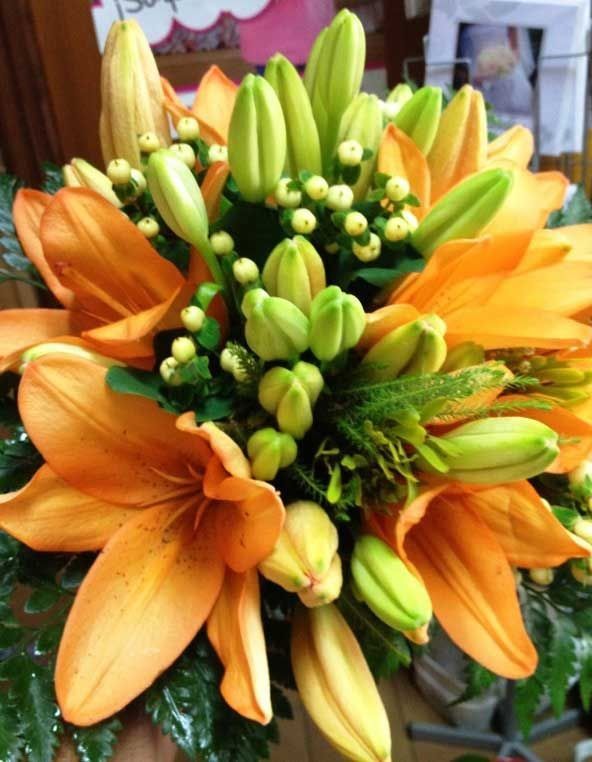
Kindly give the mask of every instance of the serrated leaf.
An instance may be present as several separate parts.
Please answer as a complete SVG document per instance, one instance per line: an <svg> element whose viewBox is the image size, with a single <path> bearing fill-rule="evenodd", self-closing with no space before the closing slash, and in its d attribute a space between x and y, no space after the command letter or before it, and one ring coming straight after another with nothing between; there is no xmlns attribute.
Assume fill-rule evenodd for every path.
<svg viewBox="0 0 592 762"><path fill-rule="evenodd" d="M586 712L590 711L592 695L592 649L589 642L588 651L582 662L579 677L579 691L583 707Z"/></svg>
<svg viewBox="0 0 592 762"><path fill-rule="evenodd" d="M40 633L35 642L35 649L36 655L48 654L55 652L59 644L63 630L63 622L43 629Z"/></svg>
<svg viewBox="0 0 592 762"><path fill-rule="evenodd" d="M545 660L548 670L548 690L555 715L560 716L564 710L566 697L569 687L570 678L576 673L576 658L575 643L572 632L565 622L556 619L553 623L553 634L549 648L545 656Z"/></svg>
<svg viewBox="0 0 592 762"><path fill-rule="evenodd" d="M27 751L28 762L52 762L62 731L62 725L59 719L59 710L54 698L53 673L48 667L37 664L28 657L24 656L19 659L17 674L12 684L10 694L19 710L22 737Z"/></svg>
<svg viewBox="0 0 592 762"><path fill-rule="evenodd" d="M4 692L0 692L0 759L3 762L17 762L22 759L21 753L22 747L22 740L19 735L19 717L16 707L14 706L8 693Z"/></svg>
<svg viewBox="0 0 592 762"><path fill-rule="evenodd" d="M106 762L113 756L119 733L123 727L120 719L112 718L96 725L83 728L75 728L72 733L72 737L80 762Z"/></svg>
<svg viewBox="0 0 592 762"><path fill-rule="evenodd" d="M70 592L77 590L94 560L94 555L87 553L75 556L67 563L62 572L59 583L63 590Z"/></svg>
<svg viewBox="0 0 592 762"><path fill-rule="evenodd" d="M27 614L35 614L47 611L53 607L60 598L62 594L59 589L49 588L40 588L33 591L25 603L24 609Z"/></svg>
<svg viewBox="0 0 592 762"><path fill-rule="evenodd" d="M592 220L592 205L587 197L584 187L579 185L573 195L569 202L564 209L554 212L549 216L548 227L553 228L584 223Z"/></svg>
<svg viewBox="0 0 592 762"><path fill-rule="evenodd" d="M19 643L23 637L24 632L22 628L10 626L8 627L0 625L0 649L9 648Z"/></svg>
<svg viewBox="0 0 592 762"><path fill-rule="evenodd" d="M535 714L545 690L543 685L536 675L525 680L517 681L515 696L515 709L516 715L520 729L524 737L528 738L531 729Z"/></svg>

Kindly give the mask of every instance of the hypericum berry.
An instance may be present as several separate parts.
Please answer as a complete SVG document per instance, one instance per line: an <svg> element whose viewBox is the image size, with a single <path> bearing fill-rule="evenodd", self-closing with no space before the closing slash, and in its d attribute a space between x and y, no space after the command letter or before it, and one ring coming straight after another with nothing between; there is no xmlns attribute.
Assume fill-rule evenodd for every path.
<svg viewBox="0 0 592 762"><path fill-rule="evenodd" d="M170 145L170 150L187 166L191 169L194 168L196 161L195 153L192 147L187 143L178 143Z"/></svg>
<svg viewBox="0 0 592 762"><path fill-rule="evenodd" d="M190 117L184 117L179 120L176 126L177 133L182 141L190 141L198 139L200 135L200 128L197 119Z"/></svg>
<svg viewBox="0 0 592 762"><path fill-rule="evenodd" d="M153 153L161 148L161 144L159 139L157 135L153 132L144 132L138 139L139 148L142 153Z"/></svg>
<svg viewBox="0 0 592 762"><path fill-rule="evenodd" d="M160 231L159 223L152 217L145 217L137 222L137 227L140 231L147 239L151 239L158 235Z"/></svg>
<svg viewBox="0 0 592 762"><path fill-rule="evenodd" d="M177 360L171 356L163 360L160 365L160 374L165 383L169 385L176 386L180 384L181 380L177 372L179 364Z"/></svg>
<svg viewBox="0 0 592 762"><path fill-rule="evenodd" d="M234 241L230 234L225 231L219 231L214 233L210 237L210 243L215 254L219 256L223 256L230 253L234 250Z"/></svg>
<svg viewBox="0 0 592 762"><path fill-rule="evenodd" d="M343 184L330 186L327 194L326 201L327 206L335 211L345 211L351 208L354 198L353 192L350 186Z"/></svg>
<svg viewBox="0 0 592 762"><path fill-rule="evenodd" d="M370 236L370 242L363 246L355 242L353 243L352 250L357 259L363 262L370 262L376 259L380 256L381 246L380 238L376 234L372 233Z"/></svg>
<svg viewBox="0 0 592 762"><path fill-rule="evenodd" d="M295 209L291 220L291 224L294 231L299 234L307 234L313 232L317 224L317 220L314 214L308 209L305 208Z"/></svg>
<svg viewBox="0 0 592 762"><path fill-rule="evenodd" d="M298 190L289 189L289 184L293 181L289 178L283 178L279 180L274 192L275 199L280 206L288 208L295 208L300 205L302 198L302 193Z"/></svg>
<svg viewBox="0 0 592 762"><path fill-rule="evenodd" d="M319 175L312 175L304 184L304 189L306 193L312 200L319 201L324 199L327 197L329 186L325 178Z"/></svg>
<svg viewBox="0 0 592 762"><path fill-rule="evenodd" d="M388 241L395 242L402 240L407 237L409 230L409 226L401 216L393 216L388 219L384 228L384 233L385 237Z"/></svg>
<svg viewBox="0 0 592 762"><path fill-rule="evenodd" d="M172 344L172 356L178 363L183 364L190 362L196 355L196 348L193 340L186 336L182 336L175 339Z"/></svg>
<svg viewBox="0 0 592 762"><path fill-rule="evenodd" d="M385 189L386 194L389 199L394 202L398 202L404 199L410 193L410 184L406 178L399 176L393 176L386 182Z"/></svg>
<svg viewBox="0 0 592 762"><path fill-rule="evenodd" d="M540 586L547 586L552 583L554 578L554 574L553 569L549 568L531 568L529 571L529 576L532 582Z"/></svg>
<svg viewBox="0 0 592 762"><path fill-rule="evenodd" d="M256 263L252 260L248 258L239 258L234 262L232 267L234 278L242 285L247 285L256 281L259 276L259 269Z"/></svg>
<svg viewBox="0 0 592 762"><path fill-rule="evenodd" d="M229 373L234 373L236 362L235 355L227 348L222 350L220 357L220 365L223 370Z"/></svg>
<svg viewBox="0 0 592 762"><path fill-rule="evenodd" d="M213 144L209 147L208 154L208 159L209 163L222 162L228 162L228 151L227 147L219 144Z"/></svg>
<svg viewBox="0 0 592 762"><path fill-rule="evenodd" d="M419 224L417 217L410 211L406 209L402 209L400 214L407 224L410 232L414 232L417 228Z"/></svg>
<svg viewBox="0 0 592 762"><path fill-rule="evenodd" d="M347 140L340 143L338 147L337 153L340 164L344 166L356 166L361 163L363 156L363 147L357 140Z"/></svg>
<svg viewBox="0 0 592 762"><path fill-rule="evenodd" d="M365 232L368 226L368 222L365 216L361 212L353 211L347 214L344 223L344 228L348 235L355 237L360 235Z"/></svg>
<svg viewBox="0 0 592 762"><path fill-rule="evenodd" d="M114 159L108 163L107 174L113 185L128 185L132 176L130 163L125 159Z"/></svg>
<svg viewBox="0 0 592 762"><path fill-rule="evenodd" d="M181 312L181 320L187 331L196 332L202 328L205 318L205 312L199 307L195 305L191 305L184 308Z"/></svg>
<svg viewBox="0 0 592 762"><path fill-rule="evenodd" d="M137 188L136 192L138 195L142 193L146 190L147 184L146 178L142 172L135 168L131 168L131 180L136 184Z"/></svg>

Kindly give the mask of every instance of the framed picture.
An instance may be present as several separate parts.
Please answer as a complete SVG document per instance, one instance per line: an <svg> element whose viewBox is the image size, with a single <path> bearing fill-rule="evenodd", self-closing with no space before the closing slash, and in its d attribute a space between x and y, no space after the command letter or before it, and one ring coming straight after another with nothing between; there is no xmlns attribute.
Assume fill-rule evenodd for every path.
<svg viewBox="0 0 592 762"><path fill-rule="evenodd" d="M586 105L587 61L588 33L590 22L590 0L433 0L426 54L426 82L455 89L467 81L481 90L498 118L499 131L516 122L524 124L536 133L538 154L556 156L564 152L582 152Z"/></svg>

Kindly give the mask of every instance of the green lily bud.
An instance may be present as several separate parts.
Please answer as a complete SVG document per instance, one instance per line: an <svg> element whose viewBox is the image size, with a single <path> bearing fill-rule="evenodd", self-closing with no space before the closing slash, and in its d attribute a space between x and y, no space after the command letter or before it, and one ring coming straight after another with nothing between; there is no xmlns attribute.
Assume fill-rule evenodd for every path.
<svg viewBox="0 0 592 762"><path fill-rule="evenodd" d="M317 294L312 302L310 316L311 323L310 332L310 347L315 356L322 361L330 361L346 350L356 346L365 328L366 318L362 304L354 295L343 292L338 286L333 285L326 288Z"/></svg>
<svg viewBox="0 0 592 762"><path fill-rule="evenodd" d="M301 236L296 236L291 239L287 238L282 241L273 249L266 262L262 275L264 286L271 295L286 299L296 305L305 315L309 316L312 301L315 296L325 288L326 280L323 262L313 245L305 238Z"/></svg>
<svg viewBox="0 0 592 762"><path fill-rule="evenodd" d="M467 367L483 363L485 359L485 352L483 347L473 342L467 341L459 344L449 350L445 362L440 370L445 373L447 373Z"/></svg>
<svg viewBox="0 0 592 762"><path fill-rule="evenodd" d="M318 368L311 364L301 361L296 364L292 370L281 367L276 367L266 372L259 384L258 398L261 405L266 411L276 417L280 430L291 435L297 439L302 438L311 427L313 422L313 415L312 410L324 385L324 380Z"/></svg>
<svg viewBox="0 0 592 762"><path fill-rule="evenodd" d="M272 428L266 428L258 431L249 438L247 445L247 449L251 464L252 475L257 479L270 481L275 478L279 470L292 464L297 456L297 446L293 437L288 434L279 432Z"/></svg>
<svg viewBox="0 0 592 762"><path fill-rule="evenodd" d="M286 161L285 169L292 176L297 176L300 171L305 170L315 173L320 173L322 169L320 144L319 137L309 97L304 84L298 72L291 62L278 52L269 60L265 69L264 76L273 88L280 102L285 119L287 144Z"/></svg>
<svg viewBox="0 0 592 762"><path fill-rule="evenodd" d="M309 320L300 309L286 299L269 295L262 289L253 289L244 296L241 308L246 317L245 336L249 347L262 359L267 361L293 358L305 351L308 347Z"/></svg>
<svg viewBox="0 0 592 762"><path fill-rule="evenodd" d="M398 83L390 92L386 100L389 103L393 103L397 104L401 107L413 97L413 91L409 85L405 83Z"/></svg>
<svg viewBox="0 0 592 762"><path fill-rule="evenodd" d="M498 168L490 168L472 175L455 186L436 203L419 225L412 238L413 245L427 260L435 249L450 240L475 237L488 223L500 208L507 197L513 185L513 177L511 171Z"/></svg>
<svg viewBox="0 0 592 762"><path fill-rule="evenodd" d="M73 158L70 163L63 167L63 172L64 184L68 187L84 187L95 191L119 209L122 205L113 189L113 184L109 177L89 163L83 159L77 158Z"/></svg>
<svg viewBox="0 0 592 762"><path fill-rule="evenodd" d="M274 550L258 567L263 576L279 585L289 592L296 592L309 601L306 605L314 606L329 602L339 596L341 588L341 564L337 554L338 536L336 528L325 511L317 504L311 501L298 501L287 506L285 522Z"/></svg>
<svg viewBox="0 0 592 762"><path fill-rule="evenodd" d="M402 325L386 334L367 352L362 361L363 364L375 364L376 368L371 371L376 378L387 380L405 374L433 373L439 370L445 361L447 348L444 338L446 324L435 314L429 314Z"/></svg>
<svg viewBox="0 0 592 762"><path fill-rule="evenodd" d="M439 124L442 106L442 92L440 88L427 86L417 90L413 95L402 107L394 119L395 125L409 136L424 155L428 154L435 139Z"/></svg>
<svg viewBox="0 0 592 762"><path fill-rule="evenodd" d="M402 631L412 631L422 627L428 623L432 615L431 600L423 583L409 571L401 559L386 543L373 535L362 535L356 542L351 561L351 568L355 595L363 601L377 617L394 629Z"/></svg>
<svg viewBox="0 0 592 762"><path fill-rule="evenodd" d="M344 8L334 18L329 27L322 31L315 44L305 71L304 82L309 94L320 140L321 153L325 170L329 168L335 148L340 121L343 114L359 90L364 70L366 46L365 30L357 16Z"/></svg>
<svg viewBox="0 0 592 762"><path fill-rule="evenodd" d="M361 164L360 176L353 187L355 202L363 199L366 195L374 174L378 150L382 135L383 128L382 113L379 100L376 96L361 92L351 103L343 114L339 127L338 140L340 144L346 141L356 140L363 148L370 149L373 153L372 157Z"/></svg>
<svg viewBox="0 0 592 762"><path fill-rule="evenodd" d="M531 478L543 472L559 454L558 435L551 428L536 420L520 417L481 418L464 424L441 437L447 449L438 450L447 468L446 475L448 479L469 483L486 484L497 484ZM420 458L421 467L427 471L434 470Z"/></svg>
<svg viewBox="0 0 592 762"><path fill-rule="evenodd" d="M232 175L241 194L248 202L262 202L274 189L281 176L286 160L286 128L281 105L273 88L263 77L248 74L243 80L238 90L229 128L228 149L228 158Z"/></svg>

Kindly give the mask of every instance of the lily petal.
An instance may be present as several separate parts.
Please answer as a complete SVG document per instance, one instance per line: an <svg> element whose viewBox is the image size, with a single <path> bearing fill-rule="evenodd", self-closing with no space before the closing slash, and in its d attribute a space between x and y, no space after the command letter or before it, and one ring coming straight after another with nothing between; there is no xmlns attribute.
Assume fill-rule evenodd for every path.
<svg viewBox="0 0 592 762"><path fill-rule="evenodd" d="M193 115L197 118L200 124L203 139L209 144L215 143L225 145L228 141L228 130L238 87L222 71L218 66L212 65L201 79L192 108Z"/></svg>
<svg viewBox="0 0 592 762"><path fill-rule="evenodd" d="M214 221L219 217L221 196L230 172L230 168L228 163L219 161L210 165L206 173L201 186L201 190L207 212L209 223Z"/></svg>
<svg viewBox="0 0 592 762"><path fill-rule="evenodd" d="M193 112L183 104L169 80L164 77L161 77L161 82L164 99L164 106L166 110L172 118L175 125L184 117L194 117Z"/></svg>
<svg viewBox="0 0 592 762"><path fill-rule="evenodd" d="M420 219L424 214L429 203L431 182L427 160L412 139L390 121L384 132L379 149L377 163L377 171L391 175L404 177L409 181L411 192L420 200L420 207L412 210Z"/></svg>
<svg viewBox="0 0 592 762"><path fill-rule="evenodd" d="M393 330L406 323L414 320L419 317L420 313L414 306L407 304L391 304L366 314L366 328L356 348L364 351L369 349L381 339Z"/></svg>
<svg viewBox="0 0 592 762"><path fill-rule="evenodd" d="M216 552L207 520L201 521L198 533L194 532L192 511L176 509L170 504L139 512L113 536L83 581L68 618L58 653L55 681L58 700L65 720L86 727L113 714L139 695L178 657L194 637L210 613L222 586L224 567Z"/></svg>
<svg viewBox="0 0 592 762"><path fill-rule="evenodd" d="M522 169L527 169L534 151L534 140L532 132L521 125L515 125L501 134L487 145L487 160L493 162L504 160L512 162Z"/></svg>
<svg viewBox="0 0 592 762"><path fill-rule="evenodd" d="M573 248L566 259L571 261L580 261L592 263L592 223L561 227L557 232L566 238Z"/></svg>
<svg viewBox="0 0 592 762"><path fill-rule="evenodd" d="M36 551L75 552L100 550L106 543L137 511L133 508L118 506L88 496L71 487L58 477L47 465L43 465L23 488L15 492L0 495L0 527Z"/></svg>
<svg viewBox="0 0 592 762"><path fill-rule="evenodd" d="M0 311L0 373L19 363L20 355L30 347L48 340L78 334L79 330L73 313L67 310L55 309L16 309Z"/></svg>
<svg viewBox="0 0 592 762"><path fill-rule="evenodd" d="M179 430L197 436L207 443L219 458L226 472L231 475L248 479L251 475L250 464L237 443L212 422L208 422L198 425L193 412L188 412L177 418L176 425Z"/></svg>
<svg viewBox="0 0 592 762"><path fill-rule="evenodd" d="M260 599L258 573L254 568L240 575L227 569L223 587L208 621L207 630L209 639L226 669L220 688L223 697L230 706L241 715L262 724L267 724L272 716L268 662L260 611Z"/></svg>

